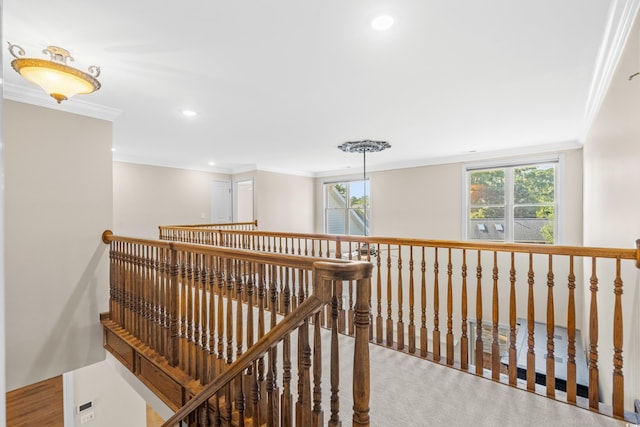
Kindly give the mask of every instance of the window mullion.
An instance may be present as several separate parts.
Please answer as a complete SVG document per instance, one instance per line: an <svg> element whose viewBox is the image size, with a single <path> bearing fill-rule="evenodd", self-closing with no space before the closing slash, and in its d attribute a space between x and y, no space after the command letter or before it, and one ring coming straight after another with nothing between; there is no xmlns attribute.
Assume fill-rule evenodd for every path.
<svg viewBox="0 0 640 427"><path fill-rule="evenodd" d="M515 221L514 216L514 167L505 168L505 193L504 197L505 205L505 242L514 242L514 236Z"/></svg>

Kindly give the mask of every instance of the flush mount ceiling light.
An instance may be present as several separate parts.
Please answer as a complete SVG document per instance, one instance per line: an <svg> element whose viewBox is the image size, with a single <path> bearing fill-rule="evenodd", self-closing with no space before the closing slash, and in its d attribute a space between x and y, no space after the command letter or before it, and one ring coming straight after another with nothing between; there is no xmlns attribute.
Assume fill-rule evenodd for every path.
<svg viewBox="0 0 640 427"><path fill-rule="evenodd" d="M77 94L87 94L99 90L101 85L97 78L100 74L100 68L96 66L90 66L87 73L72 67L66 64L74 59L67 50L56 46L49 46L43 51L50 59L24 58L25 52L20 46L9 43L9 51L15 59L11 63L13 69L29 81L39 86L60 104L63 100L67 100Z"/></svg>
<svg viewBox="0 0 640 427"><path fill-rule="evenodd" d="M382 15L375 18L371 21L371 25L374 30L379 31L383 31L387 30L393 25L394 21L393 17L392 17L388 15Z"/></svg>
<svg viewBox="0 0 640 427"><path fill-rule="evenodd" d="M198 115L199 114L195 111L191 110L181 110L182 115L186 117L194 117Z"/></svg>

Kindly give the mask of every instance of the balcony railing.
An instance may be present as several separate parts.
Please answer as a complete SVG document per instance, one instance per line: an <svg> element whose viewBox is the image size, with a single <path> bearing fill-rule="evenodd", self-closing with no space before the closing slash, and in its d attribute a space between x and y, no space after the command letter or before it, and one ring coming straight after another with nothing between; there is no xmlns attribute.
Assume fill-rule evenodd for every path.
<svg viewBox="0 0 640 427"><path fill-rule="evenodd" d="M541 394L623 419L626 411L633 411L633 396L625 391L633 386L634 378L625 385L624 360L625 351L633 346L623 340L634 310L633 301L625 296L623 289L636 286L640 261L640 240L633 249L510 244L271 232L252 230L191 229L188 237L172 227L161 227L161 238L167 240L189 240L204 244L246 249L261 252L368 261L373 265L370 340L375 343ZM350 335L354 333L354 287L348 282L338 293L338 331ZM630 339L638 339L637 334L629 334Z"/></svg>
<svg viewBox="0 0 640 427"><path fill-rule="evenodd" d="M356 291L354 311L355 349L353 356L353 407L352 422L354 426L369 426L369 300L371 264L367 263L278 254L174 242L146 240L115 236L107 231L102 240L110 245L110 312L102 317L105 328L105 346L178 412L164 424L168 426L184 421L192 425L288 425L309 426L324 425L325 411L330 425L340 425L338 322L339 289L347 282L354 284ZM330 401L322 402L322 360L330 358ZM322 348L320 336L321 324L329 325L332 331L331 348Z"/></svg>

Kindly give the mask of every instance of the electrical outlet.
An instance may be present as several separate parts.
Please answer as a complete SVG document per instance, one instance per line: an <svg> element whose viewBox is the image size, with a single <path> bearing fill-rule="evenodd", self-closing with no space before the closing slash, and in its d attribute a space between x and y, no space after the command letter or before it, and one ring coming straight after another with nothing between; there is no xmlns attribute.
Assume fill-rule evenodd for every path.
<svg viewBox="0 0 640 427"><path fill-rule="evenodd" d="M82 415L80 421L81 424L84 424L90 421L94 420L94 418L95 416L93 411Z"/></svg>

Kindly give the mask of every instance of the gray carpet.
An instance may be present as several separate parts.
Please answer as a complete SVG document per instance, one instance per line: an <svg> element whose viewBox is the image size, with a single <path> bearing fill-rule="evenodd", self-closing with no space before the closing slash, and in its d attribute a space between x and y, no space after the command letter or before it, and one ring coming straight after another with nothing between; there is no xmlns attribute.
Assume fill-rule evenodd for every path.
<svg viewBox="0 0 640 427"><path fill-rule="evenodd" d="M370 345L371 375L371 425L379 427L402 426L461 426L490 427L499 426L546 427L625 426L626 423L538 395L430 362L375 345ZM351 380L350 375L352 360L341 360L341 402L343 425L351 426ZM340 337L341 354L352 354L353 340L347 337ZM326 347L330 342L325 339Z"/></svg>
<svg viewBox="0 0 640 427"><path fill-rule="evenodd" d="M463 427L469 426L480 427L512 426L525 427L576 427L609 426L626 427L627 423L558 401L431 362L370 343L371 396L370 401L370 418L372 427L428 427L432 426ZM352 380L354 339L340 334L340 418L344 427L352 426ZM330 331L322 329L322 393L325 425L330 418ZM292 363L292 388L295 393L297 381L297 333L291 335ZM282 344L279 345L278 371L282 368ZM313 327L310 325L309 335L313 349ZM267 312L265 323L269 324L269 316ZM277 381L282 387L282 377Z"/></svg>

